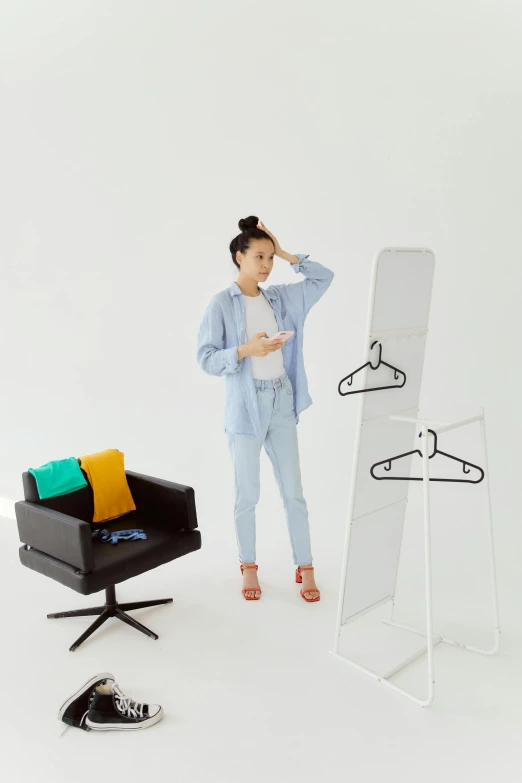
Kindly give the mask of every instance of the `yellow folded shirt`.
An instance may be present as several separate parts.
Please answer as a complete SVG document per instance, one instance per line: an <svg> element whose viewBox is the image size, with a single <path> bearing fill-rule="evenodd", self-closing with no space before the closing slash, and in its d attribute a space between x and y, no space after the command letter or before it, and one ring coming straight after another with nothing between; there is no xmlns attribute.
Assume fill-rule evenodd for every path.
<svg viewBox="0 0 522 783"><path fill-rule="evenodd" d="M124 466L124 454L116 449L107 449L80 458L81 468L87 473L88 479L93 491L94 499L94 511L93 522L97 523L114 519L136 509L128 484Z"/></svg>

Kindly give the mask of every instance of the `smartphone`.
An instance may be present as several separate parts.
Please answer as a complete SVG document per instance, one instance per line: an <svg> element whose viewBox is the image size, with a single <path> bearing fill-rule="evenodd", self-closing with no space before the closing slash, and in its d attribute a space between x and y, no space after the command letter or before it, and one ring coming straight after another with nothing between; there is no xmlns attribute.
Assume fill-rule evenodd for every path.
<svg viewBox="0 0 522 783"><path fill-rule="evenodd" d="M285 331L280 331L274 335L270 338L268 339L284 342L289 339L289 337L293 335L295 333L294 330L287 330Z"/></svg>

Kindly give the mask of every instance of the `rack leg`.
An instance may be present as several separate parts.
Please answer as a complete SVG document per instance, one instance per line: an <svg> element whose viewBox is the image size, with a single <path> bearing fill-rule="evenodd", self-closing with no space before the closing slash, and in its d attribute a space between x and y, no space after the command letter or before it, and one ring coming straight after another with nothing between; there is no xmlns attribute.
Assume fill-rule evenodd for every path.
<svg viewBox="0 0 522 783"><path fill-rule="evenodd" d="M500 641L500 627L497 584L493 532L492 509L491 501L487 447L484 408L482 408L482 417L480 421L482 444L485 466L485 483L487 502L488 530L490 557L490 573L494 607L494 624L495 640L492 648L487 651L480 651L489 655L493 654L499 649Z"/></svg>
<svg viewBox="0 0 522 783"><path fill-rule="evenodd" d="M427 703L431 705L434 695L434 656L433 633L432 602L431 552L430 507L429 450L428 440L429 436L427 426L423 424L422 429L423 455L423 480L424 522L425 562L426 598L427 638L428 670L428 696Z"/></svg>

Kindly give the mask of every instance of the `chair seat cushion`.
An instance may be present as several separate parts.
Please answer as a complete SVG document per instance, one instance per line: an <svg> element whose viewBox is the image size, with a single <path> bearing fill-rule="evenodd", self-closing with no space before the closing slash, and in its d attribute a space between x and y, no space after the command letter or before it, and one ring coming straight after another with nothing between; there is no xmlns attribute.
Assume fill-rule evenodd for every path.
<svg viewBox="0 0 522 783"><path fill-rule="evenodd" d="M116 571L120 577L118 581L128 578L127 571L132 577L137 573L142 573L164 562L165 551L174 553L179 545L180 539L184 534L177 531L166 522L158 522L137 511L126 514L114 520L91 526L94 528L106 529L110 532L138 528L143 530L147 536L146 540L140 539L132 541L121 540L116 544L102 541L98 538L93 539L94 570L98 577L111 584L110 577Z"/></svg>

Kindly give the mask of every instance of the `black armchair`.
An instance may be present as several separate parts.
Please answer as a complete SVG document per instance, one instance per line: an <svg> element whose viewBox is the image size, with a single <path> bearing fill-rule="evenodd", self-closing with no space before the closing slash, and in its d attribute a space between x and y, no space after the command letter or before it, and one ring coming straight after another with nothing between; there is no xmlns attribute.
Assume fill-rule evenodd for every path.
<svg viewBox="0 0 522 783"><path fill-rule="evenodd" d="M98 615L96 619L69 649L73 651L110 617L115 617L154 639L157 635L125 612L130 610L173 602L173 598L118 604L114 585L201 548L201 535L197 523L194 489L190 487L126 470L127 480L137 509L112 521L93 525L94 501L91 485L71 493L43 500L39 498L36 482L32 474L24 471L22 478L25 500L14 504L21 545L19 555L22 564L85 595L105 590L105 605L96 607L50 614L48 618ZM92 531L96 526L112 531L141 527L148 539L131 542L123 541L115 545L92 538Z"/></svg>

